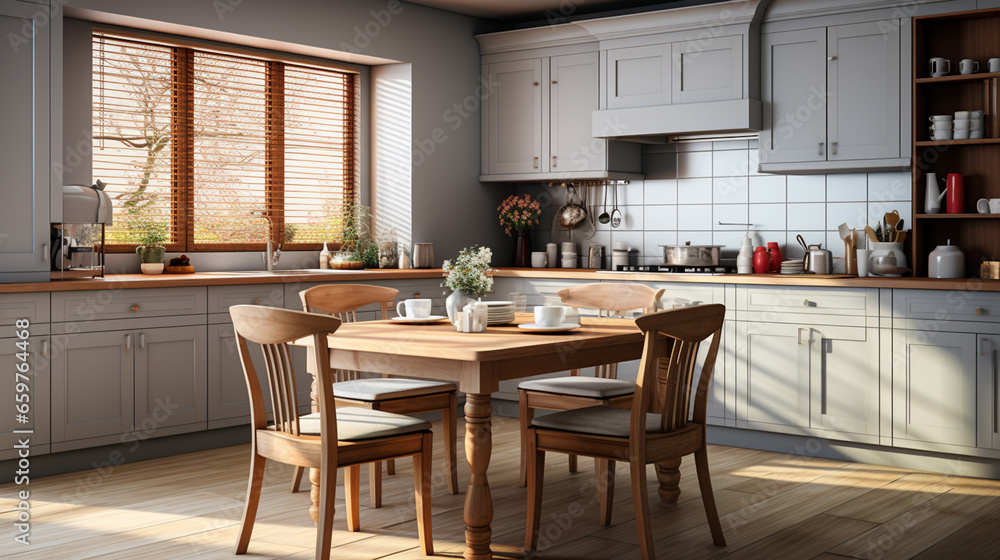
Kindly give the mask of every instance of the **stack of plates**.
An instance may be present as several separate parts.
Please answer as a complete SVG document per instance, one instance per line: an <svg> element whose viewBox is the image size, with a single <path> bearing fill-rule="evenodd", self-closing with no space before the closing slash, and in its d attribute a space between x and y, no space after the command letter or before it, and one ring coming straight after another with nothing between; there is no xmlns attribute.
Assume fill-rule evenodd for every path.
<svg viewBox="0 0 1000 560"><path fill-rule="evenodd" d="M512 301L487 301L488 311L488 319L487 324L492 325L512 323L515 319L516 304Z"/></svg>
<svg viewBox="0 0 1000 560"><path fill-rule="evenodd" d="M793 259L791 260L786 260L781 262L781 274L802 274L804 271L803 259Z"/></svg>

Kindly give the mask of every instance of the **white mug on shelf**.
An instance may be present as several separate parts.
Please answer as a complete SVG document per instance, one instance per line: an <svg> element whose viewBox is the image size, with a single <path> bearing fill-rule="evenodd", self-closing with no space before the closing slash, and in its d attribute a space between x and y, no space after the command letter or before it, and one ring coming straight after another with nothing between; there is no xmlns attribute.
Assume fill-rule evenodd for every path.
<svg viewBox="0 0 1000 560"><path fill-rule="evenodd" d="M1000 214L1000 198L990 198L989 201L989 205L990 213Z"/></svg>
<svg viewBox="0 0 1000 560"><path fill-rule="evenodd" d="M977 211L981 214L985 214L990 213L990 207L989 200L985 198L982 198L977 201L976 206Z"/></svg>
<svg viewBox="0 0 1000 560"><path fill-rule="evenodd" d="M931 77L939 77L947 75L951 72L950 64L950 60L942 57L934 57L929 60L929 73Z"/></svg>
<svg viewBox="0 0 1000 560"><path fill-rule="evenodd" d="M980 67L978 61L971 59L962 59L959 64L959 68L960 74L966 75L975 73L979 71Z"/></svg>
<svg viewBox="0 0 1000 560"><path fill-rule="evenodd" d="M990 58L987 64L987 68L988 72L992 73L996 73L1000 72L1000 58Z"/></svg>
<svg viewBox="0 0 1000 560"><path fill-rule="evenodd" d="M407 299L398 303L396 307L397 314L401 317L420 319L430 317L432 306L432 299L422 298L420 299Z"/></svg>
<svg viewBox="0 0 1000 560"><path fill-rule="evenodd" d="M548 266L548 256L546 252L532 252L531 259L532 267L537 268L544 268Z"/></svg>
<svg viewBox="0 0 1000 560"><path fill-rule="evenodd" d="M871 253L871 249L856 249L858 276L861 277L868 277L869 258Z"/></svg>

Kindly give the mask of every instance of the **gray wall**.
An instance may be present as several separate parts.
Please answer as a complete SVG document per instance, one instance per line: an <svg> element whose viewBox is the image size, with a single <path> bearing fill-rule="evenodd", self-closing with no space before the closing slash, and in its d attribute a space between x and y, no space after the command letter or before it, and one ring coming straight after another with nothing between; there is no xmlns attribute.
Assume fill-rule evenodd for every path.
<svg viewBox="0 0 1000 560"><path fill-rule="evenodd" d="M480 116L474 93L479 82L480 58L474 34L496 30L489 23L476 19L409 4L391 4L384 0L219 0L215 2L200 0L145 1L125 0L75 0L65 8L67 16L240 43L336 58L335 52L348 49L365 57L412 64L412 121L411 222L413 242L434 242L438 262L457 253L460 248L476 243L498 248L508 244L496 223L495 208L512 189L508 186L479 184ZM80 83L81 76L89 75L89 64L80 44L66 45L65 116L65 142L70 150L83 138L81 130L89 129L89 84ZM90 183L90 164L87 160L65 176L66 182ZM468 118L454 119L456 103L475 107ZM111 258L112 268L130 267L135 259ZM79 27L65 33L66 42L80 41ZM370 160L366 145L362 169L367 182ZM370 99L363 95L364 109L367 113Z"/></svg>
<svg viewBox="0 0 1000 560"><path fill-rule="evenodd" d="M813 175L782 175L757 173L757 142L743 141L704 142L647 147L644 157L645 179L619 187L619 206L623 213L622 225L617 229L599 223L594 238L580 241L585 246L623 241L636 250L636 264L662 264L662 252L658 245L683 243L724 245L723 257L735 257L747 228L743 226L720 226L719 221L752 223L754 246L777 241L787 256L802 256L802 251L794 238L801 233L808 244L819 243L832 250L835 257L843 257L845 247L836 230L841 223L858 228L862 237L864 224L874 225L885 213L895 209L908 224L912 224L910 172ZM544 244L552 238L552 217L565 200L565 189L526 185L517 190L539 196L547 202L540 226L532 237L533 250L544 250ZM554 240L563 241L566 235L557 232ZM842 261L835 261L835 269L842 270Z"/></svg>

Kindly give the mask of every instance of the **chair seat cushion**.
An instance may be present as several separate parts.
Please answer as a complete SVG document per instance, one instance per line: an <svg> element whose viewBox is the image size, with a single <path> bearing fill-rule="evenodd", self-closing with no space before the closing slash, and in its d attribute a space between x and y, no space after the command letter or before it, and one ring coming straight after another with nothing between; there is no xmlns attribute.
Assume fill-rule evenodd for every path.
<svg viewBox="0 0 1000 560"><path fill-rule="evenodd" d="M528 381L518 384L519 389L583 397L598 398L607 398L635 393L635 382L626 380L610 379L581 376L563 377Z"/></svg>
<svg viewBox="0 0 1000 560"><path fill-rule="evenodd" d="M395 436L430 430L431 426L430 422L414 417L364 408L346 407L337 409L337 433L339 441L352 441ZM313 413L299 417L300 433L307 435L319 435L321 431L320 413Z"/></svg>
<svg viewBox="0 0 1000 560"><path fill-rule="evenodd" d="M532 425L543 428L572 432L617 437L628 437L631 410L619 409L606 406L589 407L545 415L533 419ZM662 431L660 427L661 415L652 413L646 413L646 433L658 433Z"/></svg>
<svg viewBox="0 0 1000 560"><path fill-rule="evenodd" d="M338 382L333 384L333 392L335 397L339 398L370 401L377 401L412 397L437 393L444 393L457 390L457 386L453 383L428 380L397 378L373 378L371 379L361 379Z"/></svg>

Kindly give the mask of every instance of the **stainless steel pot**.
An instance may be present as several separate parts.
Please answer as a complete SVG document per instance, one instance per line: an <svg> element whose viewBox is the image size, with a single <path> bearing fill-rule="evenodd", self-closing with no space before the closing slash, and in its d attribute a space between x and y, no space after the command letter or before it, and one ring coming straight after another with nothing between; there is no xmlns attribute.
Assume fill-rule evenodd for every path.
<svg viewBox="0 0 1000 560"><path fill-rule="evenodd" d="M720 258L721 245L691 245L689 241L682 245L660 245L663 249L663 256L664 264L675 266L718 266Z"/></svg>

